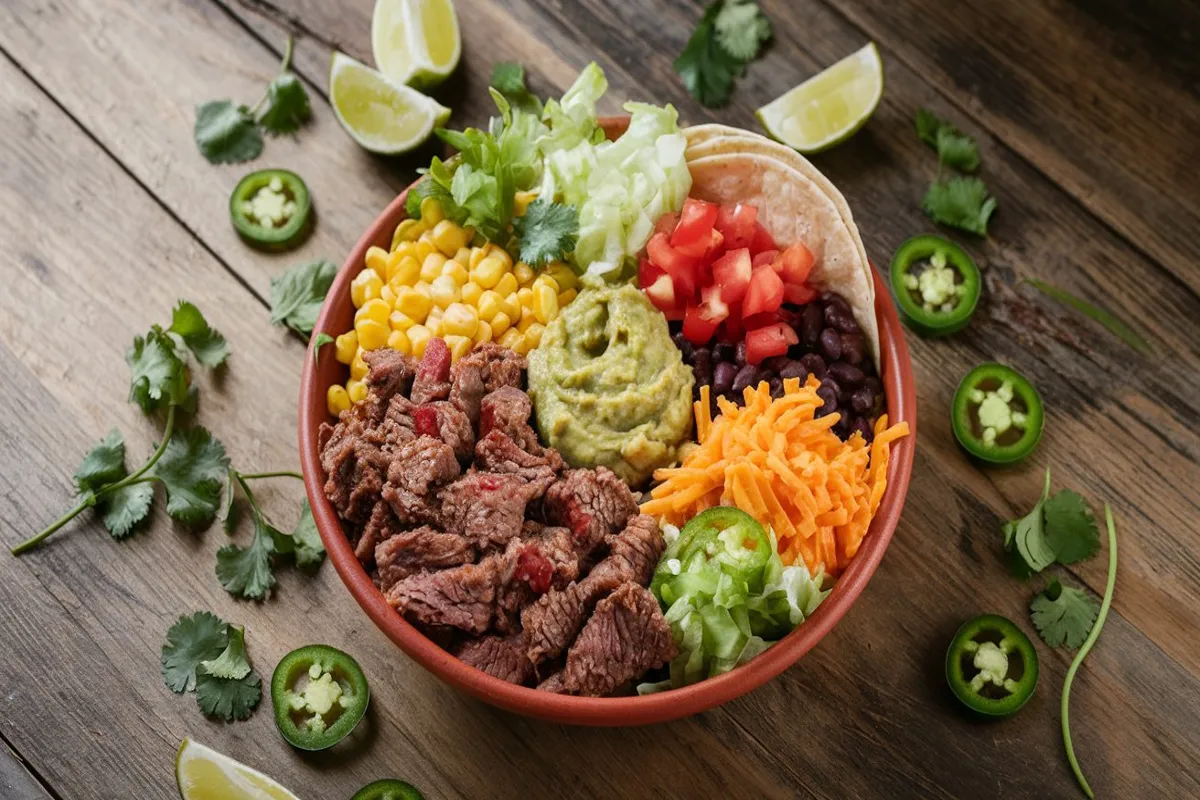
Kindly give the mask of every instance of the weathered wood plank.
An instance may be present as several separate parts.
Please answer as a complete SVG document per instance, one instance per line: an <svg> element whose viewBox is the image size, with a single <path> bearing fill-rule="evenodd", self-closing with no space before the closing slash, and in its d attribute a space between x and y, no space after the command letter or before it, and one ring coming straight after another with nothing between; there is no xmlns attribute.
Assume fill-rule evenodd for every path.
<svg viewBox="0 0 1200 800"><path fill-rule="evenodd" d="M28 770L26 766L15 753L10 750L4 742L0 741L0 795L11 800L49 800L50 796L40 782Z"/></svg>

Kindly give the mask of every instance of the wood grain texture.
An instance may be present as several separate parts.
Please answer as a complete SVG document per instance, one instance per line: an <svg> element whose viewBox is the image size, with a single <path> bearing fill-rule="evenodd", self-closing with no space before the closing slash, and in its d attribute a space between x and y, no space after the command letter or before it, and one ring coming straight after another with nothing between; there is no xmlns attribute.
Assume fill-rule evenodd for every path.
<svg viewBox="0 0 1200 800"><path fill-rule="evenodd" d="M1179 47L1134 56L1096 75L1046 75L1055 63L1044 42L1063 39L1073 56L1099 46L1061 25L1086 13L1122 41L1172 41L1184 12L1156 0L1145 17L1106 2L1013 11L1060 26L1035 38L1039 56L1000 83L1037 98L1036 108L1017 114L1002 97L967 98L921 59L963 24L927 1L919 32L897 11L839 0L764 1L777 41L738 84L731 107L712 113L688 99L670 65L702 10L696 2L457 0L464 38L464 64L437 96L455 107L454 124L481 124L490 112L485 83L494 60L522 60L538 93L558 94L588 60L599 60L613 85L602 109L614 112L625 98L676 103L686 121L720 120L753 129L751 110L876 36L883 46L888 90L865 131L815 162L846 194L877 264L908 235L934 229L917 208L935 158L910 131L913 110L926 104L979 138L986 182L1001 202L990 240L964 242L985 269L988 297L969 330L947 342L912 339L921 414L920 448L904 518L885 563L849 616L799 665L748 697L682 723L624 731L574 730L519 719L459 696L404 657L366 620L328 567L311 581L285 568L276 598L264 604L234 603L218 586L211 568L224 534L184 532L156 512L149 532L117 544L92 520L79 521L44 550L19 560L0 556L0 637L14 657L0 660L0 734L64 797L171 797L171 752L185 734L244 759L312 797L339 797L386 773L412 780L431 797L696 796L1017 797L1073 796L1076 791L1058 739L1057 698L1068 657L1038 644L1043 673L1038 695L1017 719L984 726L960 716L941 682L941 653L962 618L987 610L1021 620L1038 582L1023 585L1007 576L999 560L999 525L1035 500L1044 467L1094 501L1112 500L1121 528L1121 572L1113 615L1076 685L1072 717L1079 757L1101 796L1192 797L1200 795L1200 657L1193 646L1200 619L1200 538L1194 524L1200 504L1200 301L1181 231L1196 204L1164 209L1145 187L1187 192L1161 154L1130 151L1127 131L1099 130L1070 142L1077 119L1056 120L1048 110L1103 81L1111 109L1140 109L1136 75L1172 73L1149 92L1158 101L1176 96L1193 66ZM131 459L148 452L157 430L129 404L123 352L132 335L165 318L177 296L192 298L231 340L235 357L218 381L203 376L201 414L241 468L279 468L293 465L296 385L302 346L267 323L268 279L294 260L340 256L432 151L394 160L366 156L342 133L324 99L328 58L335 46L370 64L370 0L266 0L63 4L13 0L0 7L0 128L7 133L0 160L0 437L16 455L0 463L0 542L10 546L53 517L69 502L71 472L86 448L114 424L126 431ZM205 721L190 698L171 695L158 676L158 650L173 619L201 607L247 626L251 656L262 673L298 644L322 640L355 653L372 681L374 701L365 729L337 753L302 758L281 743L264 705L250 722L222 727ZM297 69L309 82L316 118L296 136L270 140L255 167L291 166L308 180L321 215L315 237L296 255L272 258L244 249L226 223L227 194L247 167L211 167L195 151L191 131L193 104L224 95L251 102L272 74L287 30L298 34ZM1031 376L1049 405L1046 437L1031 462L1013 470L978 471L956 449L945 412L959 375L984 358L1007 361ZM1112 309L1147 334L1155 351L1145 358L1018 282L1039 276ZM946 72L1015 57L981 28L972 54L938 56ZM263 489L272 514L290 523L301 491L289 482ZM1157 105L1164 132L1186 132L1196 117L1194 105ZM1100 560L1062 574L1102 588ZM1125 162L1106 172L1091 161L1108 146Z"/></svg>
<svg viewBox="0 0 1200 800"><path fill-rule="evenodd" d="M0 740L0 795L8 800L47 800L51 798L42 784L28 771L27 766Z"/></svg>

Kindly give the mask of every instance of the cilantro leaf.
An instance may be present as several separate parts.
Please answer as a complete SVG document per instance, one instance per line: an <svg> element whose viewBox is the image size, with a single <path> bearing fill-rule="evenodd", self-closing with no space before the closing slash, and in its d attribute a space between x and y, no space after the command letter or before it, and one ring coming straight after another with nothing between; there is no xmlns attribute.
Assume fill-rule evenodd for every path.
<svg viewBox="0 0 1200 800"><path fill-rule="evenodd" d="M160 458L148 474L163 482L168 498L167 513L181 522L193 525L210 523L216 513L221 498L222 481L226 476L230 462L223 445L201 426L175 431Z"/></svg>
<svg viewBox="0 0 1200 800"><path fill-rule="evenodd" d="M245 548L232 544L224 545L217 553L216 575L224 588L234 596L246 599L263 599L276 582L271 565L271 556L275 549L271 529L259 514L254 514L255 530L251 545Z"/></svg>
<svg viewBox="0 0 1200 800"><path fill-rule="evenodd" d="M114 538L121 539L133 532L134 528L148 516L154 496L153 484L149 482L139 482L107 492L99 501L98 508L102 516L102 521L106 528Z"/></svg>
<svg viewBox="0 0 1200 800"><path fill-rule="evenodd" d="M494 88L514 107L522 111L540 116L542 112L542 102L530 92L526 85L525 71L522 65L512 62L497 62L493 67L490 84Z"/></svg>
<svg viewBox="0 0 1200 800"><path fill-rule="evenodd" d="M938 153L939 162L963 172L972 173L978 170L980 163L980 159L975 141L969 136L956 131L951 127L947 126L939 129L936 135L936 149Z"/></svg>
<svg viewBox="0 0 1200 800"><path fill-rule="evenodd" d="M539 197L528 206L524 215L514 220L514 231L520 242L519 259L534 269L556 260L565 260L574 249L578 239L579 221L577 208L571 205L549 202Z"/></svg>
<svg viewBox="0 0 1200 800"><path fill-rule="evenodd" d="M1065 644L1068 648L1077 649L1083 644L1096 620L1100 607L1086 592L1070 587L1064 587L1057 578L1051 581L1044 590L1033 599L1030 606L1032 622L1048 646L1053 648Z"/></svg>
<svg viewBox="0 0 1200 800"><path fill-rule="evenodd" d="M209 325L203 315L195 305L185 300L180 300L172 313L172 322L169 331L178 335L197 360L204 366L215 367L224 362L230 353L228 343L220 333Z"/></svg>
<svg viewBox="0 0 1200 800"><path fill-rule="evenodd" d="M144 337L135 337L132 347L126 352L126 360L132 371L129 400L138 404L147 415L167 405L181 405L186 401L188 389L185 365L176 352L174 341L156 324Z"/></svg>
<svg viewBox="0 0 1200 800"><path fill-rule="evenodd" d="M996 200L987 194L987 189L982 181L974 177L955 177L947 181L942 181L931 184L923 200L923 207L928 216L937 222L985 237L989 219L996 208Z"/></svg>
<svg viewBox="0 0 1200 800"><path fill-rule="evenodd" d="M1093 557L1099 550L1099 531L1091 508L1079 494L1064 488L1044 502L1043 509L1046 543L1055 552L1057 561L1062 564L1071 564Z"/></svg>
<svg viewBox="0 0 1200 800"><path fill-rule="evenodd" d="M318 332L312 339L312 346L314 362L314 366L319 366L319 357L320 349L326 344L335 342L335 338L326 332Z"/></svg>
<svg viewBox="0 0 1200 800"><path fill-rule="evenodd" d="M726 104L732 91L733 79L744 71L745 62L732 54L718 43L715 21L723 6L723 0L709 4L683 50L673 64L674 69L680 76L685 86L696 100L706 107L718 107Z"/></svg>
<svg viewBox="0 0 1200 800"><path fill-rule="evenodd" d="M227 646L228 625L209 611L199 611L190 616L181 616L167 633L161 656L161 671L167 686L176 693L194 690L197 680L197 669L203 661L217 658Z"/></svg>
<svg viewBox="0 0 1200 800"><path fill-rule="evenodd" d="M236 526L238 518L238 509L235 503L236 482L233 470L226 474L224 497L220 514L223 528L227 534L231 534Z"/></svg>
<svg viewBox="0 0 1200 800"><path fill-rule="evenodd" d="M326 552L315 523L307 496L302 502L300 517L291 535L294 543L294 556L296 565L302 568L312 567L320 563L324 557Z"/></svg>
<svg viewBox="0 0 1200 800"><path fill-rule="evenodd" d="M104 485L116 482L127 474L124 461L125 449L121 432L114 427L100 443L87 454L73 476L79 493L93 492Z"/></svg>
<svg viewBox="0 0 1200 800"><path fill-rule="evenodd" d="M772 32L770 23L756 3L749 0L725 0L715 17L714 24L719 45L730 55L746 63L758 57L760 46L771 38Z"/></svg>
<svg viewBox="0 0 1200 800"><path fill-rule="evenodd" d="M428 176L410 188L406 197L405 205L407 217L417 220L421 218L421 202L428 197L434 197L444 209L453 204L453 199L448 188L440 184L431 177Z"/></svg>
<svg viewBox="0 0 1200 800"><path fill-rule="evenodd" d="M244 633L244 627L239 626L227 625L228 635L228 642L224 650L216 658L203 660L199 666L205 674L224 679L239 680L243 678L251 672L251 667L247 660Z"/></svg>
<svg viewBox="0 0 1200 800"><path fill-rule="evenodd" d="M1050 470L1047 468L1043 493L1037 504L1025 516L1007 523L1003 527L1005 550L1018 556L1013 561L1014 572L1021 578L1028 578L1033 572L1038 572L1055 562L1055 554L1045 542L1044 529L1043 507L1049 495L1050 485Z"/></svg>
<svg viewBox="0 0 1200 800"><path fill-rule="evenodd" d="M207 102L197 106L194 130L194 137L201 154L211 163L238 163L255 159L261 154L263 147L263 138L248 109L244 106L235 106L230 100Z"/></svg>
<svg viewBox="0 0 1200 800"><path fill-rule="evenodd" d="M239 680L225 679L202 673L198 677L196 685L196 697L198 705L204 714L221 719L226 722L248 719L262 698L262 680L256 672L251 672Z"/></svg>
<svg viewBox="0 0 1200 800"><path fill-rule="evenodd" d="M268 133L277 135L295 132L311 118L312 113L309 98L301 81L292 72L282 72L274 78L268 86L265 107L258 117L258 122Z"/></svg>
<svg viewBox="0 0 1200 800"><path fill-rule="evenodd" d="M937 134L939 130L945 123L932 112L925 108L919 108L916 113L915 124L916 130L920 139L932 148L937 149Z"/></svg>
<svg viewBox="0 0 1200 800"><path fill-rule="evenodd" d="M337 272L337 266L325 259L294 266L278 277L271 280L272 325L285 325L306 338L310 336L329 288Z"/></svg>

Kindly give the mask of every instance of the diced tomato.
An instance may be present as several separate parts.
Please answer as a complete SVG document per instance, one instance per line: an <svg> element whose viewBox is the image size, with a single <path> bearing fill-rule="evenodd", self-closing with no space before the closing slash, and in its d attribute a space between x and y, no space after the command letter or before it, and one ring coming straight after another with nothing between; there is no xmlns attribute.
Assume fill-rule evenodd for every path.
<svg viewBox="0 0 1200 800"><path fill-rule="evenodd" d="M777 270L785 283L796 285L803 284L807 279L814 263L814 258L811 252L803 243L796 243L786 248L780 255Z"/></svg>
<svg viewBox="0 0 1200 800"><path fill-rule="evenodd" d="M691 245L697 242L703 242L707 245L718 211L718 205L690 197L685 202L679 221L670 237L670 243L672 247L679 248Z"/></svg>
<svg viewBox="0 0 1200 800"><path fill-rule="evenodd" d="M699 260L681 254L670 246L666 234L660 233L653 235L647 246L647 254L651 262L666 272L674 282L676 302L680 304L689 300L694 296L696 287L696 268Z"/></svg>
<svg viewBox="0 0 1200 800"><path fill-rule="evenodd" d="M785 284L784 289L784 297L786 302L795 305L804 305L811 302L817 298L819 294L816 290L806 284L797 285L793 284Z"/></svg>
<svg viewBox="0 0 1200 800"><path fill-rule="evenodd" d="M711 228L707 237L701 237L692 242L674 248L678 253L698 259L702 259L708 255L717 253L722 246L724 238L720 232Z"/></svg>
<svg viewBox="0 0 1200 800"><path fill-rule="evenodd" d="M741 301L745 295L752 276L752 267L749 251L744 248L728 251L712 265L713 284L721 288L721 297L727 303L736 303Z"/></svg>
<svg viewBox="0 0 1200 800"><path fill-rule="evenodd" d="M656 281L658 277L666 274L663 270L655 265L644 256L639 259L638 284L641 289L646 290Z"/></svg>
<svg viewBox="0 0 1200 800"><path fill-rule="evenodd" d="M753 255L752 260L752 266L755 268L762 266L772 266L778 272L779 270L775 263L779 256L780 251L776 250L766 250Z"/></svg>
<svg viewBox="0 0 1200 800"><path fill-rule="evenodd" d="M659 311L671 310L677 307L674 281L666 273L660 273L657 279L644 290L647 296Z"/></svg>
<svg viewBox="0 0 1200 800"><path fill-rule="evenodd" d="M718 339L723 342L731 343L735 344L744 338L745 330L740 313L732 313L722 324L718 332Z"/></svg>
<svg viewBox="0 0 1200 800"><path fill-rule="evenodd" d="M742 322L744 329L748 331L774 324L781 321L780 316L782 309L772 312L765 312L743 317Z"/></svg>
<svg viewBox="0 0 1200 800"><path fill-rule="evenodd" d="M748 331L746 335L746 362L752 364L758 365L767 358L785 355L791 345L798 343L798 338L794 330L782 323L774 324Z"/></svg>
<svg viewBox="0 0 1200 800"><path fill-rule="evenodd" d="M730 305L724 300L720 286L714 284L701 289L701 306L706 318L718 322L725 320L730 315Z"/></svg>
<svg viewBox="0 0 1200 800"><path fill-rule="evenodd" d="M774 312L781 306L784 298L784 283L771 267L760 267L753 272L743 306L743 318L766 312Z"/></svg>
<svg viewBox="0 0 1200 800"><path fill-rule="evenodd" d="M709 342L713 337L722 320L718 319L714 320L707 318L706 308L696 305L689 305L684 314L682 331L685 337L694 344L703 345Z"/></svg>
<svg viewBox="0 0 1200 800"><path fill-rule="evenodd" d="M773 238L761 223L755 222L755 232L750 247L752 254L756 254L771 250L777 249L777 246Z"/></svg>
<svg viewBox="0 0 1200 800"><path fill-rule="evenodd" d="M728 249L749 248L755 238L757 211L756 207L746 204L739 203L732 206L721 206L714 226L725 236L725 244Z"/></svg>
<svg viewBox="0 0 1200 800"><path fill-rule="evenodd" d="M664 233L670 236L675 229L681 216L677 213L673 212L662 215L655 225L653 234Z"/></svg>

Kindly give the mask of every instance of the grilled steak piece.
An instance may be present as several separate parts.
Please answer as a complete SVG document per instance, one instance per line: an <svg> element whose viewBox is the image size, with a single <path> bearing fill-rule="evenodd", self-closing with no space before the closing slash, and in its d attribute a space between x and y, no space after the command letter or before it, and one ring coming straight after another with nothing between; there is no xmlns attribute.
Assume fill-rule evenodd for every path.
<svg viewBox="0 0 1200 800"><path fill-rule="evenodd" d="M544 691L559 694L567 694L566 688L563 682L563 674L561 670L554 673L539 683L536 688L539 691Z"/></svg>
<svg viewBox="0 0 1200 800"><path fill-rule="evenodd" d="M401 580L425 570L438 570L474 562L476 551L471 542L458 535L441 532L426 525L412 530L395 533L379 542L374 553L380 587L385 593Z"/></svg>
<svg viewBox="0 0 1200 800"><path fill-rule="evenodd" d="M438 497L444 529L464 536L476 542L481 548L490 545L503 546L520 533L527 504L545 491L545 484L530 483L517 475L474 472L463 476L439 492Z"/></svg>
<svg viewBox="0 0 1200 800"><path fill-rule="evenodd" d="M526 359L512 350L490 342L476 346L460 360L457 366L461 368L479 368L486 392L493 392L502 387L508 386L520 389L523 384L523 374L526 367Z"/></svg>
<svg viewBox="0 0 1200 800"><path fill-rule="evenodd" d="M601 584L630 581L647 586L665 549L665 541L658 524L652 516L638 515L631 518L622 532L607 539L610 548L608 556L594 567L585 580L591 580Z"/></svg>
<svg viewBox="0 0 1200 800"><path fill-rule="evenodd" d="M605 537L622 529L630 517L637 513L637 503L627 485L611 471L604 467L599 467L594 470L584 469L569 470L546 493L544 505L548 519L557 524L564 525L571 530L581 553L588 553L603 541Z"/></svg>
<svg viewBox="0 0 1200 800"><path fill-rule="evenodd" d="M387 503L382 501L377 501L355 547L355 555L368 571L374 563L377 544L394 534L397 526L397 521Z"/></svg>
<svg viewBox="0 0 1200 800"><path fill-rule="evenodd" d="M649 669L660 667L678 654L669 625L663 616L657 600L649 590L629 581L597 604L595 611L568 652L565 666L562 672L562 685L567 692L587 696L603 696L639 677Z"/></svg>
<svg viewBox="0 0 1200 800"><path fill-rule="evenodd" d="M544 449L541 454L536 455L524 449L508 435L500 430L493 429L475 443L475 463L480 470L492 472L516 474L532 482L544 482L548 478L551 483L558 472L565 468L565 463L555 449Z"/></svg>
<svg viewBox="0 0 1200 800"><path fill-rule="evenodd" d="M429 339L417 370L410 394L411 401L417 405L439 400L445 400L450 394L451 353L444 340L439 338Z"/></svg>
<svg viewBox="0 0 1200 800"><path fill-rule="evenodd" d="M489 635L474 639L467 640L456 649L455 654L463 662L497 678L516 684L525 684L534 677L533 665L526 659L523 638L520 634L509 636Z"/></svg>
<svg viewBox="0 0 1200 800"><path fill-rule="evenodd" d="M505 552L484 557L478 564L467 564L434 572L424 572L412 575L399 581L385 595L386 601L411 621L425 625L451 627L478 635L488 630L494 617L498 591L511 576L513 559Z"/></svg>
<svg viewBox="0 0 1200 800"><path fill-rule="evenodd" d="M368 387L373 407L371 417L378 420L386 410L391 399L398 394L402 396L409 392L416 370L416 362L410 357L390 348L382 348L364 353L363 360L368 366L368 373L365 379Z"/></svg>
<svg viewBox="0 0 1200 800"><path fill-rule="evenodd" d="M469 462L474 455L475 438L471 423L465 412L452 403L445 401L435 401L416 407L413 411L414 427L418 434L440 439L451 447L459 461Z"/></svg>
<svg viewBox="0 0 1200 800"><path fill-rule="evenodd" d="M472 361L465 357L452 367L451 376L450 402L465 413L472 426L477 426L479 419L481 400L487 392L484 381L484 363L478 360Z"/></svg>
<svg viewBox="0 0 1200 800"><path fill-rule="evenodd" d="M512 540L506 549L514 559L512 577L498 594L496 628L502 631L520 630L520 612L552 588L565 588L579 576L579 563L569 530L563 528L551 527L535 531L530 523L526 523L521 538Z"/></svg>
<svg viewBox="0 0 1200 800"><path fill-rule="evenodd" d="M422 435L403 444L392 459L388 467L387 482L381 489L381 496L389 505L401 523L408 525L417 525L437 521L438 515L433 501L436 490L459 475L460 468L451 446L437 439Z"/></svg>

